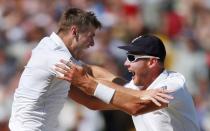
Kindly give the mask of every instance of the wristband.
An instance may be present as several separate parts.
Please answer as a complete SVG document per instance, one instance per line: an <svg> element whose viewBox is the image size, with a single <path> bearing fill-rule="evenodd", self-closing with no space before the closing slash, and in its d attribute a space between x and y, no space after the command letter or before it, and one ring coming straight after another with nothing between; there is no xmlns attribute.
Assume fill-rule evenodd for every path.
<svg viewBox="0 0 210 131"><path fill-rule="evenodd" d="M109 87L100 83L99 82L94 92L94 96L99 99L108 104L109 104L115 92L115 89Z"/></svg>

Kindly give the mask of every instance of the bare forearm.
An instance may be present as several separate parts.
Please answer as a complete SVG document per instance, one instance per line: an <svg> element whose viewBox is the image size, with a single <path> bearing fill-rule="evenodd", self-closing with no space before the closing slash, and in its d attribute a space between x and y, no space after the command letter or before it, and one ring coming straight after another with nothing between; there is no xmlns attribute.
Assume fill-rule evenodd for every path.
<svg viewBox="0 0 210 131"><path fill-rule="evenodd" d="M110 104L107 104L98 99L93 96L91 96L87 94L86 95L83 88L83 91L76 87L74 87L72 86L70 91L69 96L75 101L85 106L90 109L95 110L114 110L119 109L132 115L133 114L137 111L131 109L135 106L139 108L140 106L143 107L139 102L139 101L138 97L133 96L133 97L124 93L120 91L116 91L112 99ZM132 102L132 106L131 104Z"/></svg>
<svg viewBox="0 0 210 131"><path fill-rule="evenodd" d="M152 101L148 100L144 100L140 99L140 95L138 94L141 92L135 91L133 93L133 90L129 90L125 89L128 91L121 90L118 88L115 93L110 104L111 104L124 111L131 115L138 115L153 111L159 109L164 108L162 107L167 107L167 104L161 103L161 106L159 106L155 105ZM132 92L133 94L133 95L131 94Z"/></svg>
<svg viewBox="0 0 210 131"><path fill-rule="evenodd" d="M92 65L86 65L86 70L88 70L88 74L95 78L96 79L111 81L111 82L121 85L123 85L127 83L127 81L121 77L118 76L110 72L106 69L98 66Z"/></svg>
<svg viewBox="0 0 210 131"><path fill-rule="evenodd" d="M116 84L103 80L97 81L103 84L116 89L115 93L112 99L110 104L111 104L124 111L128 113L129 114L133 115L140 111L141 110L147 105L152 102L148 101L142 101L140 98L140 96L141 92L139 91L134 90L125 88Z"/></svg>
<svg viewBox="0 0 210 131"><path fill-rule="evenodd" d="M99 82L105 85L115 89L116 90L114 95L113 96L110 104L128 113L128 114L132 114L132 115L136 114L140 110L144 108L144 106L149 104L151 102L149 101L144 101L140 100L140 96L141 92L135 90L124 88L123 87L108 81L102 80L97 80L97 82ZM86 91L85 93L86 93L93 96L96 88L97 84L92 84L96 82L92 79L89 79L87 80L90 85L87 84L79 85L80 88L82 88L82 91ZM103 109L99 105L98 105L97 109ZM89 90L91 90L92 91L87 91ZM92 85L94 86L89 86Z"/></svg>
<svg viewBox="0 0 210 131"><path fill-rule="evenodd" d="M127 88L125 88L122 86L114 83L107 80L97 79L93 78L91 76L87 77L84 77L83 82L78 83L80 84L75 85L87 94L93 96L96 88L99 82L100 83L101 83L111 88L116 89L117 93L118 91L128 95L128 96L135 97L133 96L138 97L140 97L143 91L139 91Z"/></svg>
<svg viewBox="0 0 210 131"><path fill-rule="evenodd" d="M117 89L117 91L124 93L122 94L127 94L128 96L132 96L133 97L134 96L140 98L142 94L144 91L139 91L128 88L125 88L125 87L115 83L105 80L101 80L97 79L96 81L100 83L104 84L111 88Z"/></svg>
<svg viewBox="0 0 210 131"><path fill-rule="evenodd" d="M139 98L143 96L143 92L145 91L139 91L126 88L124 88L121 86L108 81L102 80L97 80L97 82L99 82L107 86L115 89L116 90L114 95L113 96L111 101L110 104L119 109L128 113L128 114L135 115L141 114L152 111L165 107L168 104L163 104L162 102L162 106L158 106L154 104L151 100L143 100ZM81 85L82 88L92 88L92 90L95 90L97 85L94 86L96 87L86 87ZM87 84L86 86L88 86Z"/></svg>
<svg viewBox="0 0 210 131"><path fill-rule="evenodd" d="M86 94L78 88L73 86L71 86L71 89L69 93L69 97L75 101L85 106L90 109L95 110L113 110L118 109L110 104L107 104L98 99L93 96L88 95Z"/></svg>
<svg viewBox="0 0 210 131"><path fill-rule="evenodd" d="M92 73L92 76L97 79L104 79L110 81L112 81L115 77L116 79L116 75L113 74L107 70L101 67L93 65L88 65L88 66L90 69Z"/></svg>

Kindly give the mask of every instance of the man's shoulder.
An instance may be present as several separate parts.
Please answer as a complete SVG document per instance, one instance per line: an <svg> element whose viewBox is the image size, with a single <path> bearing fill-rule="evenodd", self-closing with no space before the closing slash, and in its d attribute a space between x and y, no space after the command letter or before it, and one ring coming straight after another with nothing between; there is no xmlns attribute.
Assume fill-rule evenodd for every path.
<svg viewBox="0 0 210 131"><path fill-rule="evenodd" d="M62 46L58 44L48 36L43 38L42 38L36 47L32 52L32 55L37 55L41 57L48 58L52 58L57 59L55 58L60 58L60 59L64 57L64 58L66 57L70 58L71 56L71 55L68 50L64 49L63 48Z"/></svg>
<svg viewBox="0 0 210 131"><path fill-rule="evenodd" d="M173 71L167 71L168 75L166 79L166 81L170 81L169 82L171 81L176 83L183 84L185 83L185 79L184 75L181 74L181 73Z"/></svg>
<svg viewBox="0 0 210 131"><path fill-rule="evenodd" d="M34 67L42 67L51 68L54 64L59 63L60 59L63 59L68 60L71 56L68 52L60 49L57 48L59 48L58 45L55 44L53 40L50 39L50 37L44 37L39 43L36 48L32 51L32 54L30 59L27 65L27 66Z"/></svg>
<svg viewBox="0 0 210 131"><path fill-rule="evenodd" d="M47 37L42 38L39 43L38 43L36 47L33 51L38 51L36 52L45 51L51 51L55 50L58 46L50 37L46 36Z"/></svg>
<svg viewBox="0 0 210 131"><path fill-rule="evenodd" d="M184 76L180 73L172 71L171 71L165 70L167 71L164 71L162 76L161 79L157 80L159 81L155 83L154 88L164 88L166 87L167 89L175 91L175 92L179 90L181 91L182 90L185 88L185 80Z"/></svg>

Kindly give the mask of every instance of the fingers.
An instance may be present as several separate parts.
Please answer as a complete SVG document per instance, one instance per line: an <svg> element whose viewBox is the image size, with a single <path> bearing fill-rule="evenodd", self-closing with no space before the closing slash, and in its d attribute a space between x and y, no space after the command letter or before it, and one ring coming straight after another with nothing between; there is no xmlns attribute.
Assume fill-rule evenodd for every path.
<svg viewBox="0 0 210 131"><path fill-rule="evenodd" d="M158 102L155 98L151 97L150 100L155 104L160 107L161 106L160 102Z"/></svg>
<svg viewBox="0 0 210 131"><path fill-rule="evenodd" d="M56 67L57 71L64 74L64 73L69 72L70 68L63 64L55 64L55 69Z"/></svg>
<svg viewBox="0 0 210 131"><path fill-rule="evenodd" d="M173 91L175 90L168 90L165 88L161 88L156 90L158 91L157 95L163 97L161 98L169 99L173 99L174 97L168 94L175 92Z"/></svg>
<svg viewBox="0 0 210 131"><path fill-rule="evenodd" d="M66 65L70 62L63 59L61 59L60 62Z"/></svg>
<svg viewBox="0 0 210 131"><path fill-rule="evenodd" d="M60 62L64 64L70 68L73 67L77 66L71 61L67 61L63 59L61 59Z"/></svg>
<svg viewBox="0 0 210 131"><path fill-rule="evenodd" d="M66 65L70 68L77 68L79 70L83 70L83 67L79 65L74 63L70 60L71 61L68 61L61 59L60 62Z"/></svg>
<svg viewBox="0 0 210 131"><path fill-rule="evenodd" d="M62 67L57 66L59 65L55 65L55 70L60 73L66 75L69 71L69 69L66 70L65 66L64 68Z"/></svg>
<svg viewBox="0 0 210 131"><path fill-rule="evenodd" d="M156 95L154 96L155 98L156 99L161 102L165 103L169 103L171 101L168 101L174 98L174 97L168 94L174 92L173 90L168 90L165 88L161 88L156 91L158 91Z"/></svg>
<svg viewBox="0 0 210 131"><path fill-rule="evenodd" d="M165 93L172 93L176 90L174 90L162 89L162 92Z"/></svg>
<svg viewBox="0 0 210 131"><path fill-rule="evenodd" d="M75 70L76 69L76 65L71 62L72 61L67 61L62 59L60 62L62 63L56 64L55 65L56 71L58 71L58 72L63 74L65 75L69 74L67 73L71 71L71 70Z"/></svg>
<svg viewBox="0 0 210 131"><path fill-rule="evenodd" d="M155 104L158 106L161 106L161 103L157 101L159 100L157 98L156 99L154 95L154 98L151 94L150 96L146 96L139 98L142 100L150 100Z"/></svg>
<svg viewBox="0 0 210 131"><path fill-rule="evenodd" d="M72 78L73 77L67 76L69 77L61 76L56 77L59 79L66 80L70 82L71 82Z"/></svg>
<svg viewBox="0 0 210 131"><path fill-rule="evenodd" d="M144 98L141 97L142 100L151 100L155 105L160 106L161 106L162 102L163 103L169 104L170 100L174 98L174 97L169 94L170 93L175 91L170 90L166 90L166 89L161 88L159 89L153 89L147 90L145 96L142 97Z"/></svg>
<svg viewBox="0 0 210 131"><path fill-rule="evenodd" d="M153 95L155 96L152 95L150 96L146 96L148 97L139 98L142 100L150 100L155 104L158 106L161 106L161 103L167 103L168 105L169 102L170 101L157 95Z"/></svg>
<svg viewBox="0 0 210 131"><path fill-rule="evenodd" d="M167 99L173 99L174 97L170 95L162 93L157 93L157 95Z"/></svg>
<svg viewBox="0 0 210 131"><path fill-rule="evenodd" d="M55 68L57 68L55 64L51 69L54 71L52 72L55 72L56 77L63 77L65 75L61 72L64 72L57 69Z"/></svg>
<svg viewBox="0 0 210 131"><path fill-rule="evenodd" d="M70 71L63 70L63 68L61 68L57 66L58 67L55 67L56 74L58 74L56 77L59 79L66 80L70 82L72 81L73 71L71 69L67 69Z"/></svg>
<svg viewBox="0 0 210 131"><path fill-rule="evenodd" d="M55 76L59 79L66 80L70 82L71 82L74 71L75 73L74 69L70 68L64 64L62 63L60 64L55 64L54 70L56 71L56 75L58 76Z"/></svg>
<svg viewBox="0 0 210 131"><path fill-rule="evenodd" d="M164 93L173 93L175 91L173 90L169 90L165 88L158 88L160 89L155 89L158 91Z"/></svg>
<svg viewBox="0 0 210 131"><path fill-rule="evenodd" d="M164 103L169 103L169 100L164 98L157 95L157 96L154 97L156 100Z"/></svg>

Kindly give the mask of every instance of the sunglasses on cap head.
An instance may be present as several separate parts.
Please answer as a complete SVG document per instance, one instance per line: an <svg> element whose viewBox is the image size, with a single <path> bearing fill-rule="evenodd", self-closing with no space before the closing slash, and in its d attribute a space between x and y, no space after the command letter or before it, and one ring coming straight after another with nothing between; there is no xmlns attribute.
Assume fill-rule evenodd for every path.
<svg viewBox="0 0 210 131"><path fill-rule="evenodd" d="M137 55L131 54L127 54L127 58L129 62L134 62L138 60L139 59L147 59L152 58L159 59L161 58L153 56L145 55Z"/></svg>

